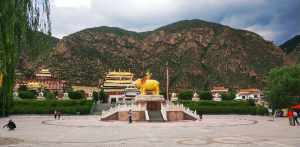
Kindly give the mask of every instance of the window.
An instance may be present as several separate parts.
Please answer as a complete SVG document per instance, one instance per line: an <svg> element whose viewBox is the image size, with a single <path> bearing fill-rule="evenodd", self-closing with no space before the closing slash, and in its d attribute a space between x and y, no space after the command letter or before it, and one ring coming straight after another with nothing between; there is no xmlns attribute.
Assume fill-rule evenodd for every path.
<svg viewBox="0 0 300 147"><path fill-rule="evenodd" d="M247 97L243 96L242 95L242 99L245 99Z"/></svg>

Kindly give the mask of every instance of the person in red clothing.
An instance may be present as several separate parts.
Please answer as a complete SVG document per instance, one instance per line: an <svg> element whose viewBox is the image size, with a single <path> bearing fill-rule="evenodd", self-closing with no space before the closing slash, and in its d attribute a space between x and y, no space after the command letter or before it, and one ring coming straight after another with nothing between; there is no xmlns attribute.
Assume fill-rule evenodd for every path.
<svg viewBox="0 0 300 147"><path fill-rule="evenodd" d="M290 108L288 111L287 117L288 115L289 122L291 126L294 126L295 125L293 119L294 119L293 115L293 112Z"/></svg>

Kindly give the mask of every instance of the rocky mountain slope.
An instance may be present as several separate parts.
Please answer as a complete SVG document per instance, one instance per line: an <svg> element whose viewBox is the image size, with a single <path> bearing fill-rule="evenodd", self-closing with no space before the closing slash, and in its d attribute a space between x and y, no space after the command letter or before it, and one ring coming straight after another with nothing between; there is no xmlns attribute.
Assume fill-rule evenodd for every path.
<svg viewBox="0 0 300 147"><path fill-rule="evenodd" d="M150 70L153 74L154 78L160 81L163 88L165 84L165 66L168 61L170 72L170 85L171 89L199 89L217 84L221 84L232 87L238 87L261 86L263 81L263 75L267 73L270 69L282 65L284 54L282 50L270 42L266 41L260 36L252 32L234 29L223 25L207 22L200 20L186 20L164 26L153 31L139 33L111 27L101 27L86 29L75 33L65 37L58 42L54 51L41 62L33 64L50 68L55 74L61 78L69 81L73 84L92 85L97 85L99 79L103 78L105 73L110 69L130 69L136 74L136 77L142 76L143 72Z"/></svg>
<svg viewBox="0 0 300 147"><path fill-rule="evenodd" d="M298 35L296 36L282 44L281 46L280 44L280 48L282 48L286 54L285 59L285 64L295 64L300 63L300 35Z"/></svg>
<svg viewBox="0 0 300 147"><path fill-rule="evenodd" d="M35 34L31 36L33 38L30 38L31 42L27 43L27 45L23 47L23 51L22 49L20 56L21 56L19 63L17 67L17 73L22 73L23 75L22 77L26 76L29 77L33 75L37 68L41 68L45 65L47 65L46 60L49 56L51 54L55 51L56 44L58 43L59 39L48 35L46 35L40 32L36 32Z"/></svg>

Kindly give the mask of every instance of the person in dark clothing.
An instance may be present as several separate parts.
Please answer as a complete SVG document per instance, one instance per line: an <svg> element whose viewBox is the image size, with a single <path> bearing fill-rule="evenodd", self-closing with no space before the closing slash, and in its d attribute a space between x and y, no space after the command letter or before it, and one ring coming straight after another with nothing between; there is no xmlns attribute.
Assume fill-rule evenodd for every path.
<svg viewBox="0 0 300 147"><path fill-rule="evenodd" d="M293 112L293 120L295 125L298 124L296 125L300 125L299 121L298 120L298 114L295 109Z"/></svg>
<svg viewBox="0 0 300 147"><path fill-rule="evenodd" d="M16 124L11 120L9 120L9 122L5 125L2 127L5 128L6 127L10 129L8 130L14 130L16 128Z"/></svg>
<svg viewBox="0 0 300 147"><path fill-rule="evenodd" d="M201 112L199 112L199 117L201 121L203 118L203 113Z"/></svg>
<svg viewBox="0 0 300 147"><path fill-rule="evenodd" d="M56 121L57 115L57 110L54 110L54 117Z"/></svg>
<svg viewBox="0 0 300 147"><path fill-rule="evenodd" d="M132 110L130 109L128 113L128 119L129 123L132 123Z"/></svg>
<svg viewBox="0 0 300 147"><path fill-rule="evenodd" d="M61 116L61 112L59 110L57 114L58 120L60 120Z"/></svg>

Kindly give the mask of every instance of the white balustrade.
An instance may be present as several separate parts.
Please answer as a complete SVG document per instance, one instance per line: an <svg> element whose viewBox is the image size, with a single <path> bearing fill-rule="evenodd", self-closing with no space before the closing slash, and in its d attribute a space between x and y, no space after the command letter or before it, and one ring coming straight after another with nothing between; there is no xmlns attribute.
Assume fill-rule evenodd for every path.
<svg viewBox="0 0 300 147"><path fill-rule="evenodd" d="M123 111L130 111L128 110L137 111L144 111L145 113L146 120L149 120L148 110L147 112L146 107L139 104L138 105L132 104L126 105L128 104L123 104L125 105L118 105L114 107L112 107L108 110L107 111L103 111L100 118L105 118L109 116L114 114L115 113ZM179 104L167 103L165 104L161 104L161 113L164 120L167 121L167 111L181 111L194 118L198 120L199 120L199 117L195 110L194 112L188 108L184 107L184 105L183 104Z"/></svg>
<svg viewBox="0 0 300 147"><path fill-rule="evenodd" d="M165 109L165 111L182 111L192 117L198 120L199 120L199 117L197 113L195 112L197 111L193 111L188 108L184 107L184 105L182 104L174 104L170 103L172 104L167 103L164 107L161 107Z"/></svg>
<svg viewBox="0 0 300 147"><path fill-rule="evenodd" d="M167 111L165 105L161 104L161 113L164 120L165 121L167 121Z"/></svg>
<svg viewBox="0 0 300 147"><path fill-rule="evenodd" d="M115 113L122 111L130 111L128 110L137 111L145 111L146 109L146 108L142 106L139 104L140 105L128 104L130 105L125 104L123 105L118 105L114 107L112 107L106 111L102 111L101 118L105 118L109 116L114 114Z"/></svg>
<svg viewBox="0 0 300 147"><path fill-rule="evenodd" d="M149 115L147 110L145 110L145 117L146 121L149 121L150 120Z"/></svg>

